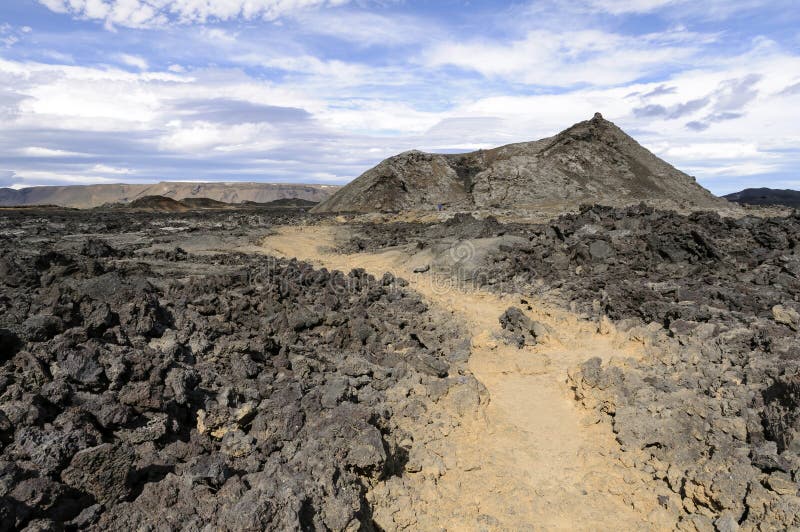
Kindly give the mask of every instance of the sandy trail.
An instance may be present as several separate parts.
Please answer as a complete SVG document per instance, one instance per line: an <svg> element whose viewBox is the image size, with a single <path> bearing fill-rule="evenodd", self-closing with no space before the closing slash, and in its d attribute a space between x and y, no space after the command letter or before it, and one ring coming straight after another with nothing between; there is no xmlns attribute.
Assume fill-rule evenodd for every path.
<svg viewBox="0 0 800 532"><path fill-rule="evenodd" d="M446 469L433 476L409 475L405 485L419 496L412 508L389 515L375 515L380 525L387 529L412 528L448 530L637 530L674 529L675 523L657 503L651 480L633 468L627 468L617 459L619 448L607 424L598 424L572 400L566 382L568 370L591 357L638 356L637 348L615 333L599 334L597 325L537 300L525 297L530 306L522 305L519 296L495 294L436 283L430 274L414 274L412 269L427 257L410 257L399 249L377 254L341 255L328 251L336 242L338 227L317 226L309 227L287 227L264 241L264 251L279 256L294 257L333 269L363 268L377 277L388 271L407 280L430 304L448 312L470 330L472 350L468 368L487 389L490 400L478 417L464 419L461 425L451 431L440 441L430 443L432 450L441 456ZM521 308L531 317L553 327L558 338L536 346L517 349L493 338L500 329L499 316L512 304ZM389 490L385 497L399 496Z"/></svg>

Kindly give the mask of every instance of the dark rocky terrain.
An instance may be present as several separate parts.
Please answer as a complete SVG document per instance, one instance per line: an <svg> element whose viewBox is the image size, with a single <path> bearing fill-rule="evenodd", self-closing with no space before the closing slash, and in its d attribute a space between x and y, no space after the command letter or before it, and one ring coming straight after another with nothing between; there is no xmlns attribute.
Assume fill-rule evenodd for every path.
<svg viewBox="0 0 800 532"><path fill-rule="evenodd" d="M751 188L724 196L727 200L746 205L779 205L794 208L800 208L800 191L785 189L787 190L764 188Z"/></svg>
<svg viewBox="0 0 800 532"><path fill-rule="evenodd" d="M233 206L231 204L203 197L196 197L192 198L184 198L179 202L190 208L227 208Z"/></svg>
<svg viewBox="0 0 800 532"><path fill-rule="evenodd" d="M317 205L319 202L309 200L300 198L283 198L264 203L250 202L243 202L243 205L264 206L278 208L311 208Z"/></svg>
<svg viewBox="0 0 800 532"><path fill-rule="evenodd" d="M297 209L308 210L315 206L317 202L296 198L283 198L267 202L259 202L247 201L240 203L227 203L203 197L194 197L177 200L164 196L154 195L140 197L128 203L118 203L106 204L97 208L101 210L116 209L155 212L186 212L191 210L222 209L242 211L243 210L274 209L284 210L291 209Z"/></svg>
<svg viewBox="0 0 800 532"><path fill-rule="evenodd" d="M688 530L787 529L800 526L800 500L797 496L800 473L800 341L800 256L798 252L799 214L778 218L747 217L734 219L702 212L687 216L640 205L623 209L593 206L543 225L503 225L494 220L476 220L465 215L444 224L394 224L357 227L348 249L376 250L388 245L403 245L416 250L432 246L445 234L475 242L507 233L517 236L516 243L499 247L470 272L481 272L473 279L491 290L548 296L597 321L601 331L611 324L628 335L629 341L646 345L645 359L589 360L570 376L577 399L598 412L598 421L610 423L630 462L666 483L680 498L684 524Z"/></svg>
<svg viewBox="0 0 800 532"><path fill-rule="evenodd" d="M349 238L340 245L338 251L343 253L376 252L389 247L413 244L420 249L445 239L466 240L480 239L511 234L519 236L526 235L531 226L527 224L514 224L502 223L492 216L480 219L474 217L470 214L459 213L441 223L421 222L399 222L384 224L377 224L369 222L356 223L352 225L353 230Z"/></svg>
<svg viewBox="0 0 800 532"><path fill-rule="evenodd" d="M394 493L403 472L421 470L413 457L432 453L415 445L437 426L427 414L441 397L464 397L465 404L477 405L480 386L463 368L471 349L458 322L439 315L390 274L375 278L359 270L344 274L260 254L260 242L278 226L325 224L325 218L297 207L264 209L256 207L171 212L132 210L3 209L0 219L0 528L33 530L162 528L374 530L373 511L403 511L402 500L381 501L374 493ZM451 275L493 292L521 294L520 302L496 317L508 344L521 348L558 338L561 331L528 319L522 309L538 298L569 308L594 330L624 338L618 352L640 345L640 357L591 358L569 372L568 381L576 399L616 435L624 462L662 485L661 505L687 530L773 530L800 527L800 341L800 216L725 218L709 211L685 215L640 205L623 208L588 206L544 224L507 223L460 214L440 223L354 223L339 251L351 253L399 247L432 260L414 276Z"/></svg>
<svg viewBox="0 0 800 532"><path fill-rule="evenodd" d="M366 172L315 208L316 212L362 212L415 210L434 210L442 204L449 209L510 209L560 205L567 207L589 202L623 205L645 201L667 208L723 208L727 202L712 195L689 176L660 159L598 113L593 119L579 123L550 138L458 155L431 154L415 151L407 152L388 159Z"/></svg>
<svg viewBox="0 0 800 532"><path fill-rule="evenodd" d="M307 264L236 251L248 249L276 225L314 221L300 211L152 213L50 211L29 209L0 211L0 530L127 530L204 529L227 530L372 530L371 508L365 496L370 487L402 472L412 436L397 428L400 420L413 421L423 414L427 404L468 380L457 368L470 354L457 325L442 320L391 275L376 279L358 270L348 273L316 270Z"/></svg>
<svg viewBox="0 0 800 532"><path fill-rule="evenodd" d="M164 196L144 196L134 200L128 204L122 204L122 206L133 209L138 209L158 211L169 212L184 212L190 210L190 205ZM191 202L191 205L196 208L203 208L205 205L201 202Z"/></svg>

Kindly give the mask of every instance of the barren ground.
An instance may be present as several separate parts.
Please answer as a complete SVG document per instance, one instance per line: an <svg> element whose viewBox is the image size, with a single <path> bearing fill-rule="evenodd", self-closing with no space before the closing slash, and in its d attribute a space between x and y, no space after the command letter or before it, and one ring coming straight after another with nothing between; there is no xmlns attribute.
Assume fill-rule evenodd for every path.
<svg viewBox="0 0 800 532"><path fill-rule="evenodd" d="M601 327L543 301L517 295L500 295L437 281L433 275L413 273L414 268L429 261L426 250L411 256L397 249L375 254L341 255L330 250L348 229L340 226L285 227L262 242L265 253L308 261L332 269L362 268L378 277L388 271L405 279L430 304L452 314L453 319L466 324L471 336L470 372L486 387L488 398L477 412L464 414L459 425L440 439L428 442L427 449L441 458L439 466L411 473L382 484L373 496L376 524L390 530L406 526L452 530L482 528L489 530L630 530L675 528L674 518L657 503L664 489L619 459L619 447L608 425L601 423L574 403L566 383L568 371L589 358L640 357L642 348L608 326ZM499 317L512 304L522 308L532 318L552 327L555 337L537 345L519 349L501 341Z"/></svg>

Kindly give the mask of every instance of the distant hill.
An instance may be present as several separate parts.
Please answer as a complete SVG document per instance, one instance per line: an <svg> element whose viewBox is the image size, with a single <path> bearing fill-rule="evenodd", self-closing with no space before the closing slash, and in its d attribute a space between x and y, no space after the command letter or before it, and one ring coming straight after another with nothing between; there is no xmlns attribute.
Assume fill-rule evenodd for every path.
<svg viewBox="0 0 800 532"><path fill-rule="evenodd" d="M140 210L147 210L165 212L184 212L191 209L183 203L164 196L146 196L137 199L124 206L124 207Z"/></svg>
<svg viewBox="0 0 800 532"><path fill-rule="evenodd" d="M311 208L317 205L320 202L317 202L299 198L282 198L267 203L245 202L245 204L255 206L279 208Z"/></svg>
<svg viewBox="0 0 800 532"><path fill-rule="evenodd" d="M129 203L139 198L150 196L161 196L179 200L190 198L201 198L228 203L240 203L246 201L265 203L284 198L298 198L316 202L323 201L341 187L334 185L276 184L266 183L210 183L162 182L155 184L117 184L62 186L44 186L19 189L0 188L0 206L48 204L76 208L89 208L116 203Z"/></svg>
<svg viewBox="0 0 800 532"><path fill-rule="evenodd" d="M385 160L337 192L312 210L316 212L362 212L436 209L439 204L458 209L485 208L508 209L556 205L570 207L583 203L628 204L645 201L667 208L713 208L727 205L726 201L714 196L691 177L660 159L598 113L593 119L578 123L551 138L462 154L434 154L417 151L406 152Z"/></svg>
<svg viewBox="0 0 800 532"><path fill-rule="evenodd" d="M742 204L755 205L778 205L796 208L800 208L800 191L785 189L755 188L751 188L723 196L730 201Z"/></svg>
<svg viewBox="0 0 800 532"><path fill-rule="evenodd" d="M210 209L229 208L232 204L207 198L203 197L199 198L184 198L179 202L190 208L197 209Z"/></svg>

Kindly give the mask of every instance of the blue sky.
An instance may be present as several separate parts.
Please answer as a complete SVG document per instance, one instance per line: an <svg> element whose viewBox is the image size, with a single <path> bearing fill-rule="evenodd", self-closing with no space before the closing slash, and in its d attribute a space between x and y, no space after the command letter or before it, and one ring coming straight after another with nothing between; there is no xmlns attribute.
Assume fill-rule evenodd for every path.
<svg viewBox="0 0 800 532"><path fill-rule="evenodd" d="M796 0L599 0L494 2L490 1L294 0L4 0L0 5L0 186L160 181L261 181L345 183L388 155L414 148L432 151L463 151L549 136L600 111L650 149L719 194L753 186L800 188L800 14Z"/></svg>

